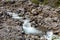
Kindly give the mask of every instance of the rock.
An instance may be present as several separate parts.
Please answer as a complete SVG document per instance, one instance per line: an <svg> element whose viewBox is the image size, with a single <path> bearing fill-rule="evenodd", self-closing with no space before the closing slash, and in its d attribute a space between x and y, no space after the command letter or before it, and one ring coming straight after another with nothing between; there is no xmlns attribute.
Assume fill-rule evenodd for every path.
<svg viewBox="0 0 60 40"><path fill-rule="evenodd" d="M34 15L38 14L36 9L32 9L31 13Z"/></svg>
<svg viewBox="0 0 60 40"><path fill-rule="evenodd" d="M29 0L17 0L18 1L24 2L25 1L25 2Z"/></svg>
<svg viewBox="0 0 60 40"><path fill-rule="evenodd" d="M0 29L3 29L4 27L0 25Z"/></svg>
<svg viewBox="0 0 60 40"><path fill-rule="evenodd" d="M59 8L55 10L56 12L60 14L60 8Z"/></svg>
<svg viewBox="0 0 60 40"><path fill-rule="evenodd" d="M45 5L47 6L44 6L43 10L50 10L51 8L52 7Z"/></svg>
<svg viewBox="0 0 60 40"><path fill-rule="evenodd" d="M49 9L52 11L55 11L55 9L53 8Z"/></svg>
<svg viewBox="0 0 60 40"><path fill-rule="evenodd" d="M42 12L43 7L42 9L42 7L37 7L37 10L40 12Z"/></svg>
<svg viewBox="0 0 60 40"><path fill-rule="evenodd" d="M18 13L24 12L24 8L20 7L21 8L17 8Z"/></svg>
<svg viewBox="0 0 60 40"><path fill-rule="evenodd" d="M3 4L11 3L9 4L13 4L18 0L3 0L1 1L5 3Z"/></svg>

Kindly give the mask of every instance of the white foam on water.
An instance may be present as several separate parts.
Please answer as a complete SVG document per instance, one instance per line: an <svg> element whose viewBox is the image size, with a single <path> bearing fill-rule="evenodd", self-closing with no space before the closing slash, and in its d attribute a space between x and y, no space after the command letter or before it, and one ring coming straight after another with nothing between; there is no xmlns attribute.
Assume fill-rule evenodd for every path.
<svg viewBox="0 0 60 40"><path fill-rule="evenodd" d="M23 17L18 16L18 14L17 13L7 12L7 14L11 15L13 19L21 19Z"/></svg>
<svg viewBox="0 0 60 40"><path fill-rule="evenodd" d="M31 20L24 20L23 27L23 29L26 34L32 34L36 35L40 33L42 33L42 31L40 31L33 27L31 27L31 23L28 22Z"/></svg>
<svg viewBox="0 0 60 40"><path fill-rule="evenodd" d="M46 39L48 40L52 40L53 35L53 31L48 31L46 35Z"/></svg>

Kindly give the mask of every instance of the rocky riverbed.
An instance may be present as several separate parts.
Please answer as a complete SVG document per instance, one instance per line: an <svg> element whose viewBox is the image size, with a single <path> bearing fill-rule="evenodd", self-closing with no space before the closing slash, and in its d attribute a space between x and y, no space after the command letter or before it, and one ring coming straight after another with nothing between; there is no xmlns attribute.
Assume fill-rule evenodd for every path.
<svg viewBox="0 0 60 40"><path fill-rule="evenodd" d="M36 35L30 35L32 34L28 35L30 34L25 34L23 31L23 24L25 19L30 19L29 23L30 22L31 23L31 27L33 27L37 29L38 30L42 31L44 34L45 35L47 31L52 30L54 35L56 35L60 36L60 7L56 8L53 8L47 5L39 5L41 4L37 5L35 4L30 1L26 0L22 0L16 1L18 0L12 1L6 1L2 0L4 1L1 0L0 5L0 40L47 40L45 38L41 39L40 36ZM12 14L9 14L10 13Z"/></svg>

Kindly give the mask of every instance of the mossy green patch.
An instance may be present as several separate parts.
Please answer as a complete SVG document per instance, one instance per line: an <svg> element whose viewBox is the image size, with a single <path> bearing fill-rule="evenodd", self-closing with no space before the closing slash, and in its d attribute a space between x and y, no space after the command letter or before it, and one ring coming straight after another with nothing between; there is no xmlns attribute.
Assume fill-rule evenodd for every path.
<svg viewBox="0 0 60 40"><path fill-rule="evenodd" d="M37 0L31 0L32 3L39 4L39 1Z"/></svg>
<svg viewBox="0 0 60 40"><path fill-rule="evenodd" d="M39 4L48 5L52 7L56 7L60 6L60 0L43 0L42 2L39 0L31 0L32 3Z"/></svg>

